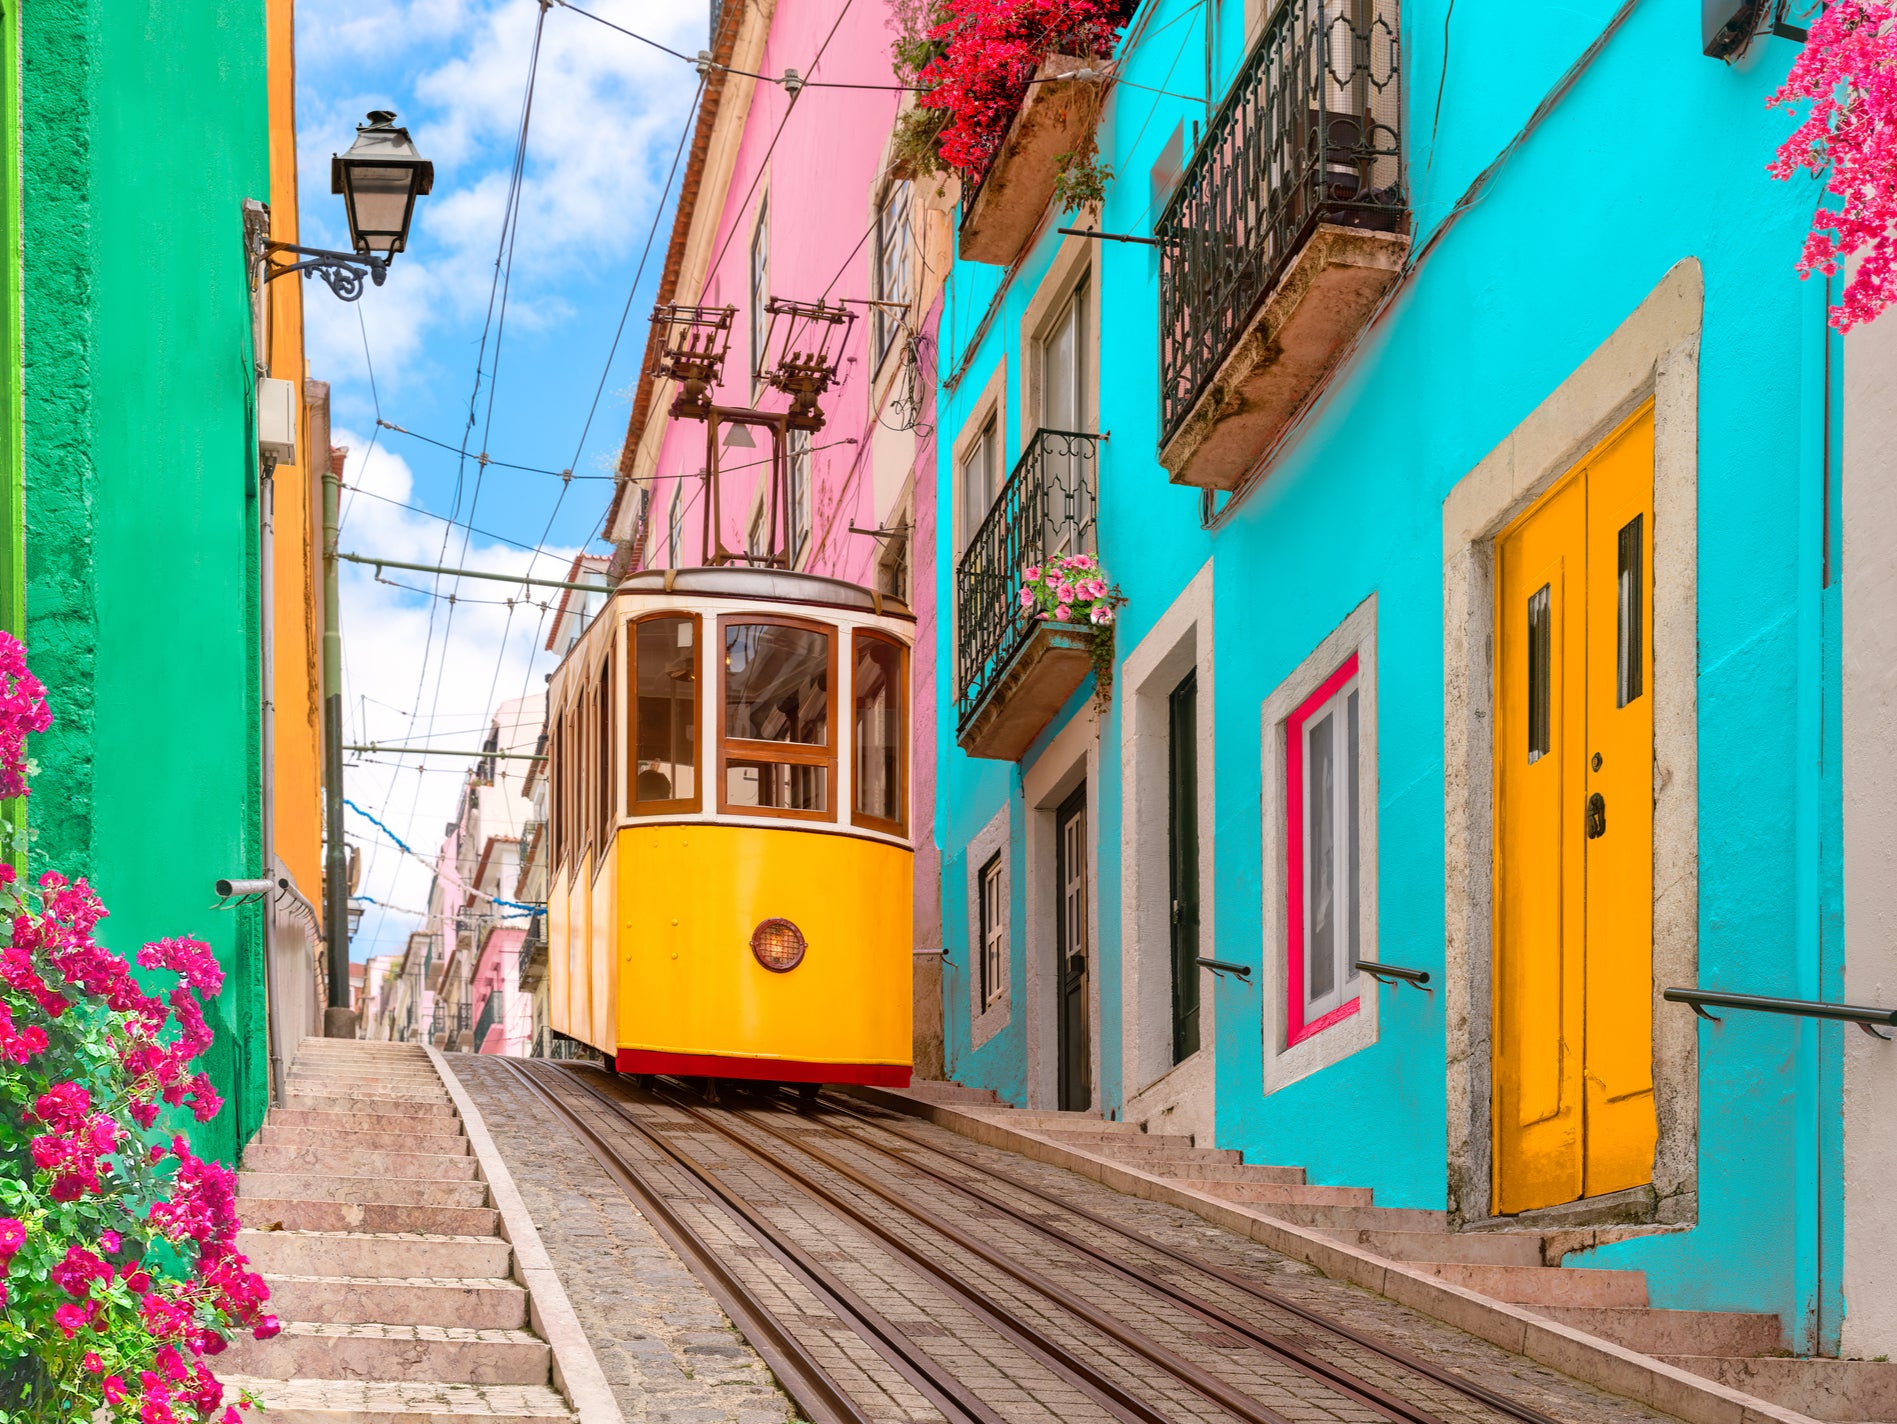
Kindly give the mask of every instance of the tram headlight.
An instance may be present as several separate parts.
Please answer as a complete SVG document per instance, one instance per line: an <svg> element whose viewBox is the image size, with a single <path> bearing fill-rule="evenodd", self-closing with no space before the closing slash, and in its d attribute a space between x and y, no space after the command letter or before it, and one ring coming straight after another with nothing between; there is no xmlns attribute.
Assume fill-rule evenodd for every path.
<svg viewBox="0 0 1897 1424"><path fill-rule="evenodd" d="M752 952L760 964L768 970L779 973L788 972L800 964L808 947L802 931L789 919L771 918L763 921L754 929L750 942Z"/></svg>

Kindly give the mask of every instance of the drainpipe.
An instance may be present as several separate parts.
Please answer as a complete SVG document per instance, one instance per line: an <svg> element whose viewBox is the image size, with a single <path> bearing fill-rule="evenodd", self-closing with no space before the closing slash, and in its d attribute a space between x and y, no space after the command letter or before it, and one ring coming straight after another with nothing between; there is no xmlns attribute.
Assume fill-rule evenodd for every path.
<svg viewBox="0 0 1897 1424"><path fill-rule="evenodd" d="M261 840L267 879L277 879L274 845L274 489L274 459L263 459L259 489L262 632L261 645L262 715ZM261 900L265 989L266 1037L269 1071L269 1099L272 1106L281 1105L281 1053L278 1030L279 1000L276 978L276 896L270 895Z"/></svg>
<svg viewBox="0 0 1897 1424"><path fill-rule="evenodd" d="M328 956L328 1006L323 1029L326 1037L355 1038L354 1016L349 1007L349 947L347 909L348 887L343 825L343 771L342 664L339 621L338 538L340 476L336 454L328 454L323 475L323 609L322 666L326 833L325 922Z"/></svg>

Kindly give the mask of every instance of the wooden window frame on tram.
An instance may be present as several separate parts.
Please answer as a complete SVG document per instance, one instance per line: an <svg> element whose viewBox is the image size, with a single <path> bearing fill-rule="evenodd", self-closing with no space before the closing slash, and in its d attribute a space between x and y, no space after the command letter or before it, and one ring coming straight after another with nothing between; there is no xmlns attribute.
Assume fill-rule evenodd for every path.
<svg viewBox="0 0 1897 1424"><path fill-rule="evenodd" d="M909 695L910 648L898 638L879 629L859 627L851 630L851 750L853 759L858 751L855 722L857 699L856 676L858 644L871 640L896 648L898 655L897 686L893 689L899 710L899 736L896 761L898 785L898 819L893 821L858 811L854 761L851 791L850 824L905 839L908 835L909 799L910 720L912 712Z"/></svg>
<svg viewBox="0 0 1897 1424"><path fill-rule="evenodd" d="M698 814L703 803L704 726L705 722L703 616L697 612L663 609L637 615L625 623L625 689L627 712L626 742L630 753L626 760L626 795L629 814L634 817ZM692 626L693 658L698 676L694 680L692 724L692 769L694 794L687 798L642 802L635 797L640 756L638 738L637 628L645 622L687 619Z"/></svg>
<svg viewBox="0 0 1897 1424"><path fill-rule="evenodd" d="M838 709L841 691L838 674L838 653L843 629L836 624L782 614L744 613L717 616L717 642L713 652L717 668L718 736L717 775L717 807L720 815L837 825L841 789L838 774ZM819 747L801 743L734 739L727 736L728 671L724 655L727 626L778 625L820 633L825 637L827 650L825 744ZM790 765L821 766L827 768L826 809L821 812L782 808L738 805L728 802L728 766L734 752L739 759Z"/></svg>

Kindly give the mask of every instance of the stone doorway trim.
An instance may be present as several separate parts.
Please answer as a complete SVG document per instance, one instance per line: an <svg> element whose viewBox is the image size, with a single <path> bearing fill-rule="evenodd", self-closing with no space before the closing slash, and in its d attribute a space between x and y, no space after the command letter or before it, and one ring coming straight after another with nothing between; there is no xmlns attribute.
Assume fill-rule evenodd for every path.
<svg viewBox="0 0 1897 1424"><path fill-rule="evenodd" d="M1682 259L1607 339L1493 450L1452 488L1443 503L1445 833L1448 1209L1457 1224L1487 1219L1492 1203L1491 1085L1494 537L1644 401L1655 401L1655 564L1654 1071L1658 1127L1653 1196L1635 1215L1655 1222L1680 1223L1697 1220L1697 1021L1690 1015L1664 1011L1657 995L1666 985L1697 983L1697 401L1704 284L1698 260Z"/></svg>

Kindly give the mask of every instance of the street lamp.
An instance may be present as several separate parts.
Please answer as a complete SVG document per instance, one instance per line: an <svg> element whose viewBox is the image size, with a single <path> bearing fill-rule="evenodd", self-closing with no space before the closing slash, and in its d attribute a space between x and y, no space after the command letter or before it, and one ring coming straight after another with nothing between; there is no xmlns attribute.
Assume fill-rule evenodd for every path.
<svg viewBox="0 0 1897 1424"><path fill-rule="evenodd" d="M343 196L353 251L341 252L278 242L263 243L262 255L267 269L264 281L299 272L320 276L336 296L345 301L359 300L365 276L378 286L383 285L392 256L405 250L416 198L432 192L433 164L419 155L406 129L395 125L393 111L370 111L367 124L358 126L356 139L346 153L332 156L332 192ZM295 253L308 260L281 264L271 263L268 258L279 253Z"/></svg>

